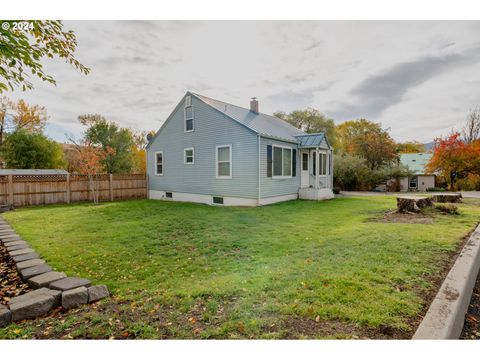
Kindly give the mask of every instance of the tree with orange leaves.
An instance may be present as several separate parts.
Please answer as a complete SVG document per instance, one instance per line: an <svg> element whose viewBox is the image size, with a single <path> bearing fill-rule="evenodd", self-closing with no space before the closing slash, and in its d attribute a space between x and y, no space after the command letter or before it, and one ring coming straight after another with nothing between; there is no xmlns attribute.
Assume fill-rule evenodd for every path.
<svg viewBox="0 0 480 360"><path fill-rule="evenodd" d="M456 181L460 178L467 176L469 174L480 174L480 141L478 140L468 144L462 141L460 132L454 132L445 138L436 138L433 155L427 167L430 172L438 172L448 179L450 186L450 190L454 190Z"/></svg>
<svg viewBox="0 0 480 360"><path fill-rule="evenodd" d="M76 163L77 170L80 174L84 174L88 175L89 185L93 195L93 202L97 205L99 201L97 183L97 178L100 173L104 172L104 162L107 157L114 154L115 150L109 147L104 149L98 146L95 146L88 141L83 141L82 145L74 143L75 149L77 150Z"/></svg>

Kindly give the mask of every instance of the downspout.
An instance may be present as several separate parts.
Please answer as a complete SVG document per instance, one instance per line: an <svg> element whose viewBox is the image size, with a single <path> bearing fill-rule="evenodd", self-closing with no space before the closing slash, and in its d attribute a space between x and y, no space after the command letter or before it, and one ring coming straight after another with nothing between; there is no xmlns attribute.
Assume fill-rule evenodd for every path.
<svg viewBox="0 0 480 360"><path fill-rule="evenodd" d="M333 148L331 148L330 153L330 157L331 161L330 165L331 185L331 190L333 190L333 173L334 157Z"/></svg>
<svg viewBox="0 0 480 360"><path fill-rule="evenodd" d="M315 150L316 154L315 159L316 166L314 167L316 168L315 175L315 189L319 190L319 182L318 175L320 170L319 167L319 147L317 146Z"/></svg>
<svg viewBox="0 0 480 360"><path fill-rule="evenodd" d="M261 193L261 146L260 136L258 133L257 138L257 150L258 154L257 155L258 159L257 180L257 205L260 205Z"/></svg>

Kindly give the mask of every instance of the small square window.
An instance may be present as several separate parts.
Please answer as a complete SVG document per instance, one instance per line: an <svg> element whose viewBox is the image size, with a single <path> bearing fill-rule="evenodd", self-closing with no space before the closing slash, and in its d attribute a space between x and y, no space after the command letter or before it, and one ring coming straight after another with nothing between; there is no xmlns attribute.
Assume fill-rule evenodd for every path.
<svg viewBox="0 0 480 360"><path fill-rule="evenodd" d="M187 148L185 149L184 150L184 164L194 164L194 148Z"/></svg>
<svg viewBox="0 0 480 360"><path fill-rule="evenodd" d="M193 119L189 119L185 121L185 131L193 131Z"/></svg>
<svg viewBox="0 0 480 360"><path fill-rule="evenodd" d="M173 198L172 192L166 192L165 195L166 198Z"/></svg>

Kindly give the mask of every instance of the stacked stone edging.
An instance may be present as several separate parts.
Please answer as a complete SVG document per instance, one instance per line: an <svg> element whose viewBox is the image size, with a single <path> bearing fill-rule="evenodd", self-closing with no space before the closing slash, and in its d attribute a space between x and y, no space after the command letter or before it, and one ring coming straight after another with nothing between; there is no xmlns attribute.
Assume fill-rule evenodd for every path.
<svg viewBox="0 0 480 360"><path fill-rule="evenodd" d="M4 219L0 217L0 243L6 248L8 253L15 263L19 275L33 290L22 295L11 298L7 306L0 304L0 327L6 326L12 322L35 318L46 314L51 311L54 307L61 306L66 309L74 308L84 304L95 302L110 295L108 288L104 285L91 286L90 280L74 277L68 277L65 273L54 271L10 226Z"/></svg>

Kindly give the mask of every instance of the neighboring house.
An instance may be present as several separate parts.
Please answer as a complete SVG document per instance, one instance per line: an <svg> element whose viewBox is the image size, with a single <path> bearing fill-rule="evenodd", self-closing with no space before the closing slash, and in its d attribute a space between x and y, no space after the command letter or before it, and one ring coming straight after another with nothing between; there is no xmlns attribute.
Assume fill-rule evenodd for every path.
<svg viewBox="0 0 480 360"><path fill-rule="evenodd" d="M258 102L254 97L250 103L250 110L193 93L187 92L147 146L147 166L149 199L168 199L213 204L255 206L300 198L315 200L333 198L332 188L333 178L332 149L323 133L313 134L306 134L279 118L260 113Z"/></svg>
<svg viewBox="0 0 480 360"><path fill-rule="evenodd" d="M400 179L400 191L425 191L429 188L435 187L435 175L426 171L426 166L432 157L432 153L413 153L409 154L400 154L400 163L408 167L413 172L412 176Z"/></svg>

